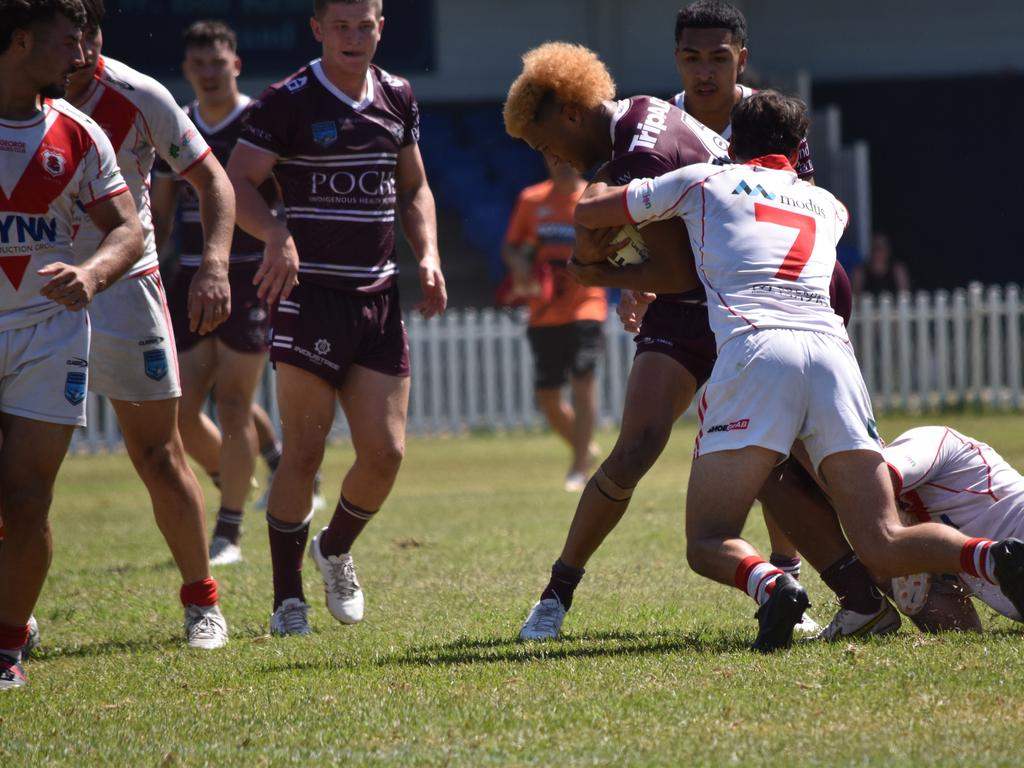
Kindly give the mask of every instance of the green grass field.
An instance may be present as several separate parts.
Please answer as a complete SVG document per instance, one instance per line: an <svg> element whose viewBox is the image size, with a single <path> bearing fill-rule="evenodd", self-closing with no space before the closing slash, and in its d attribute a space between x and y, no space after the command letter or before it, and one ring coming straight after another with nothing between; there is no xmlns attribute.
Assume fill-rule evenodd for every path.
<svg viewBox="0 0 1024 768"><path fill-rule="evenodd" d="M411 439L397 490L354 550L367 597L366 621L352 628L335 623L326 612L316 568L307 565L306 585L315 635L272 641L266 634L272 599L263 515L250 513L243 542L246 562L216 572L233 641L220 652L189 651L183 645L177 573L155 527L143 489L124 456L70 457L62 470L53 515L56 556L38 611L45 650L27 664L30 687L0 695L0 765L280 765L284 764L497 765L891 765L1022 764L1024 708L1024 631L981 606L986 636L924 637L905 626L896 637L863 643L809 644L765 658L746 650L757 629L750 598L697 577L684 564L681 511L693 434L684 424L639 490L624 522L592 562L565 626L566 638L544 646L513 641L559 550L577 499L560 489L567 453L550 434ZM994 445L1014 466L1024 466L1024 416L951 416L945 421ZM815 574L807 574L815 618L826 624L835 608ZM325 466L325 489L333 493L350 451L332 448ZM880 426L889 438L920 420L887 419ZM765 539L760 515L754 514L746 534L759 544Z"/></svg>

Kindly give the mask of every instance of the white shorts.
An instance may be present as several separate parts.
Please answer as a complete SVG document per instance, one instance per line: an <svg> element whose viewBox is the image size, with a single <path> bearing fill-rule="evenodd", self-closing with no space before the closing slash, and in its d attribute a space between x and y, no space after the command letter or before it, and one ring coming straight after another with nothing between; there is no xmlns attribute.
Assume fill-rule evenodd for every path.
<svg viewBox="0 0 1024 768"><path fill-rule="evenodd" d="M88 362L90 330L89 316L84 312L61 311L32 326L0 332L0 411L19 417L65 425L84 426L86 422L86 397L89 374Z"/></svg>
<svg viewBox="0 0 1024 768"><path fill-rule="evenodd" d="M824 457L847 450L868 450L880 452L882 447L873 417L870 400L850 342L836 335L800 330L769 329L750 332L727 342L721 349L698 408L700 426L694 456L757 445L787 456L796 438L802 440L816 469Z"/></svg>
<svg viewBox="0 0 1024 768"><path fill-rule="evenodd" d="M92 340L90 354L90 389L111 399L130 401L164 400L179 397L181 393L175 343L159 272L154 272L136 277L122 279L95 297L89 308L92 325Z"/></svg>

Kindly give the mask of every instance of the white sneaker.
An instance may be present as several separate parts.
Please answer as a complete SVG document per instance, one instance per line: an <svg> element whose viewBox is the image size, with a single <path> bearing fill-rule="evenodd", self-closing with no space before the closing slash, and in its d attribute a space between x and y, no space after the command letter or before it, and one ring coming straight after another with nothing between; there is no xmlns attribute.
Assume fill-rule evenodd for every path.
<svg viewBox="0 0 1024 768"><path fill-rule="evenodd" d="M228 643L228 628L225 620L218 606L208 606L186 605L185 610L185 630L188 646L192 648L203 649L214 649L222 647Z"/></svg>
<svg viewBox="0 0 1024 768"><path fill-rule="evenodd" d="M312 632L308 620L309 605L296 598L288 598L274 611L271 618L270 631L273 636L308 635Z"/></svg>
<svg viewBox="0 0 1024 768"><path fill-rule="evenodd" d="M230 540L222 536L215 536L210 543L209 556L211 566L218 566L234 564L242 561L240 546L231 542Z"/></svg>
<svg viewBox="0 0 1024 768"><path fill-rule="evenodd" d="M312 501L312 512L315 513L324 509L327 504L326 498L320 493L315 492Z"/></svg>
<svg viewBox="0 0 1024 768"><path fill-rule="evenodd" d="M364 595L357 577L354 562L350 554L327 557L321 553L319 543L325 528L310 541L310 555L319 568L324 581L327 609L339 621L346 624L353 624L362 620L364 611Z"/></svg>
<svg viewBox="0 0 1024 768"><path fill-rule="evenodd" d="M840 609L830 623L817 635L816 640L835 641L847 638L864 637L871 635L884 635L895 633L902 623L899 614L887 600L883 599L882 606L877 612L870 614L859 613L851 610Z"/></svg>
<svg viewBox="0 0 1024 768"><path fill-rule="evenodd" d="M33 614L28 621L29 636L27 641L21 650L21 657L23 660L29 658L34 649L38 647L39 643L39 629L37 621Z"/></svg>
<svg viewBox="0 0 1024 768"><path fill-rule="evenodd" d="M518 636L520 640L553 640L559 637L561 627L567 612L557 598L548 598L537 602L532 608L521 628Z"/></svg>
<svg viewBox="0 0 1024 768"><path fill-rule="evenodd" d="M586 486L588 479L585 473L581 472L570 472L565 479L564 488L565 492L578 493L583 491Z"/></svg>
<svg viewBox="0 0 1024 768"><path fill-rule="evenodd" d="M811 637L817 636L822 630L821 626L812 618L808 614L804 613L799 622L793 627L793 632L794 636Z"/></svg>

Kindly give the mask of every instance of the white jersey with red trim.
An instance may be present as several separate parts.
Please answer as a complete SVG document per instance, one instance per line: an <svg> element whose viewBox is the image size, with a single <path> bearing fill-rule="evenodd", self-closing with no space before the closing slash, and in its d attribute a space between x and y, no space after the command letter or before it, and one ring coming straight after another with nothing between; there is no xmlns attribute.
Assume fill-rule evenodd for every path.
<svg viewBox="0 0 1024 768"><path fill-rule="evenodd" d="M968 536L998 539L1021 535L1024 524L1024 478L988 445L944 426L926 426L906 431L883 450L883 455L894 475L901 507L919 520L946 523Z"/></svg>
<svg viewBox="0 0 1024 768"><path fill-rule="evenodd" d="M211 151L194 125L180 108L166 88L155 80L113 59L102 57L89 90L79 108L94 119L107 134L117 153L117 159L135 202L144 231L145 248L143 256L128 273L129 277L156 269L158 265L150 203L150 174L157 154L178 174L184 174ZM79 259L88 258L99 243L100 233L87 218L80 218L81 228L75 236L74 247Z"/></svg>
<svg viewBox="0 0 1024 768"><path fill-rule="evenodd" d="M53 262L73 263L75 259L72 247L73 219L95 204L127 190L111 144L97 124L65 102L60 100L44 103L40 114L28 121L0 121L0 272L0 332L33 325L63 310L63 306L41 296L39 291L50 278L36 274L39 269Z"/></svg>
<svg viewBox="0 0 1024 768"><path fill-rule="evenodd" d="M625 189L625 209L634 223L680 217L687 227L700 278L706 290L710 321L719 350L728 339L757 329L780 328L825 332L846 338L845 327L830 305L829 288L836 260L836 246L849 219L845 207L828 191L799 180L784 156L771 155L742 164L723 166L706 163L687 166L653 179L636 179Z"/></svg>

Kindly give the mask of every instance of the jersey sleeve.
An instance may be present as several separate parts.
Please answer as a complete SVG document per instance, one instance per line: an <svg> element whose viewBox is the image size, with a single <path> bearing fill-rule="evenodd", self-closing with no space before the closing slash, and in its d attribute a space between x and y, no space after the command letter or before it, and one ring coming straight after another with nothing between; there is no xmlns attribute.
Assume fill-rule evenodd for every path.
<svg viewBox="0 0 1024 768"><path fill-rule="evenodd" d="M904 433L883 449L883 456L898 484L897 494L914 489L935 477L942 471L942 467L947 458L947 452L954 446L952 441L948 440L949 431L944 427L920 427Z"/></svg>
<svg viewBox="0 0 1024 768"><path fill-rule="evenodd" d="M178 174L183 175L210 152L209 146L196 127L176 102L164 86L155 82L148 96L150 103L143 111L158 158L163 159L169 169Z"/></svg>
<svg viewBox="0 0 1024 768"><path fill-rule="evenodd" d="M653 178L671 172L675 168L666 157L658 153L633 151L619 156L608 162L603 169L615 185L624 185L634 179Z"/></svg>
<svg viewBox="0 0 1024 768"><path fill-rule="evenodd" d="M82 174L78 192L78 201L86 209L128 190L117 163L116 154L108 137L97 125L86 125L92 144L86 155L82 167Z"/></svg>
<svg viewBox="0 0 1024 768"><path fill-rule="evenodd" d="M266 90L259 98L252 101L242 118L242 129L239 142L247 144L279 157L287 154L287 139L288 135L287 110L281 100L283 92L271 87Z"/></svg>
<svg viewBox="0 0 1024 768"><path fill-rule="evenodd" d="M708 176L706 168L695 166L688 166L654 178L635 179L629 183L624 192L624 203L629 220L634 224L671 218L677 214L677 209L689 192Z"/></svg>
<svg viewBox="0 0 1024 768"><path fill-rule="evenodd" d="M511 217L505 237L506 244L514 246L528 245L536 246L538 241L537 235L536 220L534 214L534 207L522 192L517 201Z"/></svg>
<svg viewBox="0 0 1024 768"><path fill-rule="evenodd" d="M806 136L800 143L798 151L798 159L795 169L799 178L806 180L814 175L815 171L812 160L810 147Z"/></svg>

